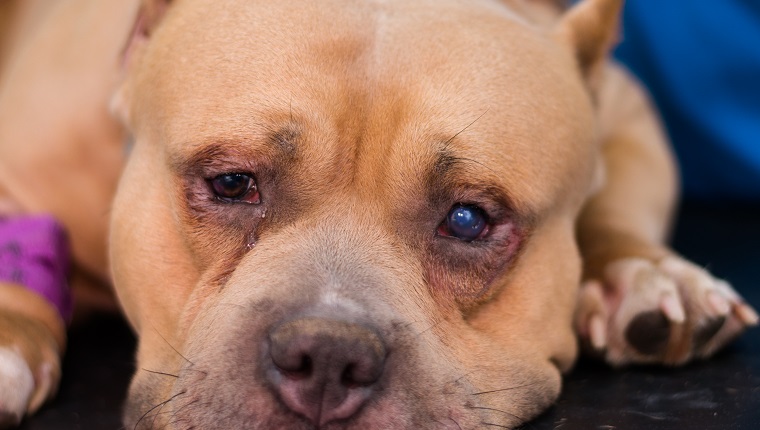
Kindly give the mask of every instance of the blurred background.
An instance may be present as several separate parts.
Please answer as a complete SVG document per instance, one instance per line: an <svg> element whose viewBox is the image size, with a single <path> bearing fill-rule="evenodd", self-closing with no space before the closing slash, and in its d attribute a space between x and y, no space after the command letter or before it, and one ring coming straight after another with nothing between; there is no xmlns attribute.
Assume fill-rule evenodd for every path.
<svg viewBox="0 0 760 430"><path fill-rule="evenodd" d="M626 2L623 24L623 39L615 54L649 89L661 113L680 162L684 196L687 200L703 202L740 202L757 204L760 200L760 0L728 0L712 1L690 0L631 0Z"/></svg>

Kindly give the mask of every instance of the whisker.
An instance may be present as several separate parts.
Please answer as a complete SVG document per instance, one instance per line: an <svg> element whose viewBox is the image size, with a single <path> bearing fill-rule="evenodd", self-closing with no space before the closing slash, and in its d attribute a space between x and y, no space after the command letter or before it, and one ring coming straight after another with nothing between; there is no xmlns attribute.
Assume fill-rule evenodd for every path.
<svg viewBox="0 0 760 430"><path fill-rule="evenodd" d="M187 391L182 391L172 396L168 399L164 401L159 403L151 408L142 415L135 424L134 430L136 430L141 422L153 411L164 406L166 404L172 401L181 395L185 394Z"/></svg>
<svg viewBox="0 0 760 430"><path fill-rule="evenodd" d="M429 331L442 324L444 322L442 321L437 321L424 330L421 331L416 334L415 334L414 338L419 337Z"/></svg>
<svg viewBox="0 0 760 430"><path fill-rule="evenodd" d="M493 411L502 413L522 421L526 421L526 420L519 416L515 414L502 410L494 408L484 407L471 406L470 409L476 409Z"/></svg>
<svg viewBox="0 0 760 430"><path fill-rule="evenodd" d="M465 378L477 372L479 370L472 370L472 371L465 373L456 379L450 382L451 383L456 383Z"/></svg>
<svg viewBox="0 0 760 430"><path fill-rule="evenodd" d="M432 325L425 329L417 333L416 333L414 337L419 337L429 331L433 329L437 324L432 324Z"/></svg>
<svg viewBox="0 0 760 430"><path fill-rule="evenodd" d="M163 409L166 405L166 403L162 405L161 406L153 416L153 419L151 423L150 428L151 430L155 429L156 418L163 413L162 412Z"/></svg>
<svg viewBox="0 0 760 430"><path fill-rule="evenodd" d="M455 423L457 427L461 430L462 430L462 428L460 424L455 420L453 418L449 417L450 420Z"/></svg>
<svg viewBox="0 0 760 430"><path fill-rule="evenodd" d="M196 364L190 360L176 349L172 344L168 342L166 338L154 327L156 326L152 326L153 329L170 348L182 358L186 361L192 365Z"/></svg>
<svg viewBox="0 0 760 430"><path fill-rule="evenodd" d="M462 133L468 129L484 116L488 111L488 109L486 109L483 113L470 123L461 130L455 134L450 138L446 141L445 141L443 145L444 149L448 148L449 144L457 137L462 134Z"/></svg>
<svg viewBox="0 0 760 430"><path fill-rule="evenodd" d="M481 422L482 425L489 426L497 427L507 429L511 428L509 427L498 424L486 422Z"/></svg>
<svg viewBox="0 0 760 430"><path fill-rule="evenodd" d="M523 388L537 384L535 383L527 383L529 384L525 384L517 386L500 389L485 391L474 393L469 394L473 396L488 394L513 390Z"/></svg>
<svg viewBox="0 0 760 430"><path fill-rule="evenodd" d="M416 321L411 321L407 323L403 324L403 328L405 329L411 327L412 325L420 323L420 321L414 320Z"/></svg>
<svg viewBox="0 0 760 430"><path fill-rule="evenodd" d="M188 402L179 408L173 411L166 424L163 429L164 430L170 425L174 425L182 421L184 418L180 417L178 418L177 416L181 411L190 406L198 403L199 399L197 398L189 402ZM204 405L206 404L208 403L204 403Z"/></svg>
<svg viewBox="0 0 760 430"><path fill-rule="evenodd" d="M173 377L174 378L178 378L179 376L174 374L163 372L151 370L143 368L141 370L149 373L154 374L165 376Z"/></svg>

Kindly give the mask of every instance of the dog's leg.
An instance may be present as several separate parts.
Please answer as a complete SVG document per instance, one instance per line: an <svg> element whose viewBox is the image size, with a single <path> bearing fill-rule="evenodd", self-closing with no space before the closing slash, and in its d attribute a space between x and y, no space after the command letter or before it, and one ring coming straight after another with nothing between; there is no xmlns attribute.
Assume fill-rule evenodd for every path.
<svg viewBox="0 0 760 430"><path fill-rule="evenodd" d="M16 283L3 280L0 284L0 428L12 427L18 424L24 416L35 411L56 392L60 378L60 359L66 342L65 325L57 310L41 296ZM26 38L45 12L41 1L21 2L8 0L0 6L0 80L7 80L7 63L19 46L19 40ZM0 182L0 218L24 216L24 209ZM4 241L0 245L6 252L9 244ZM0 263L7 264L7 260Z"/></svg>
<svg viewBox="0 0 760 430"><path fill-rule="evenodd" d="M8 283L0 283L0 428L17 424L26 414L35 412L44 402L56 393L60 377L60 359L65 343L65 326L57 311L41 297L21 286Z"/></svg>
<svg viewBox="0 0 760 430"><path fill-rule="evenodd" d="M71 283L80 304L83 298L97 305L110 305L107 292L81 296L82 286L107 283L108 275L105 247L109 208L123 161L123 129L108 113L108 104L120 78L120 54L128 38L138 4L136 0L116 3L87 0L19 2L18 19L29 24L24 26L15 21L9 54L0 74L0 219L0 224L37 214L50 214L69 235L74 261ZM65 321L53 304L29 288L28 282L14 282L13 275L0 281L0 427L12 425L28 413L33 412L56 391L60 372L60 358L65 346ZM21 12L34 3L41 6L24 18ZM7 260L0 259L1 269L10 267ZM65 281L54 284L65 291Z"/></svg>
<svg viewBox="0 0 760 430"><path fill-rule="evenodd" d="M649 363L681 364L691 359L709 356L749 326L758 324L758 316L726 282L713 277L705 270L677 255L664 244L676 199L677 185L675 166L660 125L645 95L621 69L611 65L606 71L599 93L600 128L604 184L600 192L590 199L579 220L578 238L584 261L584 278L576 320L576 326L583 344L605 358L610 364Z"/></svg>
<svg viewBox="0 0 760 430"><path fill-rule="evenodd" d="M57 309L38 294L21 285L3 279L0 283L0 428L12 426L18 423L25 414L36 411L43 403L55 393L60 377L60 359L66 339L64 322ZM5 221L6 217L15 218L23 216L23 209L0 186L0 223ZM2 255L14 252L9 241L0 239L0 264L9 264L8 259ZM0 273L7 274L9 267L0 267Z"/></svg>

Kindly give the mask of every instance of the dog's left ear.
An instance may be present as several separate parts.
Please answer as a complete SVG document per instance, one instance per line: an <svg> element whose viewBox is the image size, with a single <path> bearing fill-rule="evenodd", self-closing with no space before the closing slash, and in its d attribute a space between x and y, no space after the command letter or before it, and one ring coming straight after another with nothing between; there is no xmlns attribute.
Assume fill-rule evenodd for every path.
<svg viewBox="0 0 760 430"><path fill-rule="evenodd" d="M579 67L584 77L589 81L593 81L596 74L613 45L618 41L620 15L624 0L582 0L566 12L557 25L555 32L558 38L572 49L577 59Z"/></svg>

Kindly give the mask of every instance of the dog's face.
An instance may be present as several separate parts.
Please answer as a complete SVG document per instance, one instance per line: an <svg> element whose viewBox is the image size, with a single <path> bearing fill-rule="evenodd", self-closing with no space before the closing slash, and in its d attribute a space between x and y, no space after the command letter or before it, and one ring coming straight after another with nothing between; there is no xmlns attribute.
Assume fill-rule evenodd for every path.
<svg viewBox="0 0 760 430"><path fill-rule="evenodd" d="M507 9L487 2L273 2L186 0L175 3L138 53L124 88L128 122L136 140L115 204L111 240L115 284L121 301L139 336L138 369L130 393L126 416L127 427L300 429L365 428L478 428L488 423L511 428L545 408L559 393L560 373L576 356L571 322L580 268L574 237L574 219L591 185L595 167L593 105L572 49L552 32L539 29Z"/></svg>

